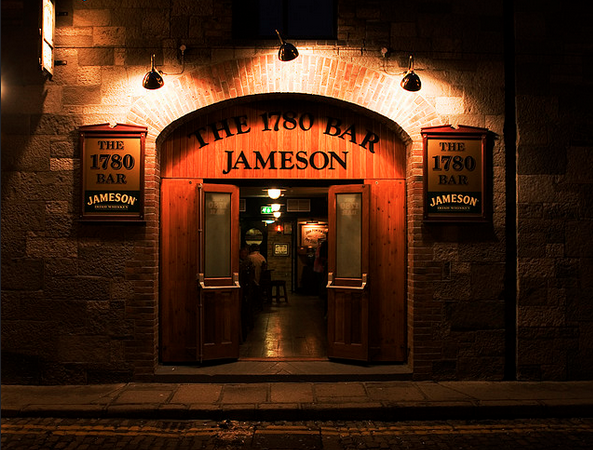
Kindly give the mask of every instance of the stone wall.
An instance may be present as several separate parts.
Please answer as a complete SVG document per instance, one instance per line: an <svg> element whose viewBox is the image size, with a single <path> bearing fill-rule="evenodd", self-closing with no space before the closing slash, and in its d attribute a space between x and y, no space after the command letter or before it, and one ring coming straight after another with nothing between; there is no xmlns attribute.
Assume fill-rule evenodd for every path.
<svg viewBox="0 0 593 450"><path fill-rule="evenodd" d="M591 36L585 31L593 18L593 9L589 4L569 15L561 6L549 1L546 8L532 9L531 2L517 2L517 117L518 145L517 149L518 249L518 373L519 379L590 379L593 375L593 285L591 281L593 270L593 247L591 240L593 225L593 178L590 171L593 166L593 140L591 136L593 118L591 114L593 69L590 60L593 45Z"/></svg>
<svg viewBox="0 0 593 450"><path fill-rule="evenodd" d="M517 52L531 50L517 58L518 178L518 261L507 261L508 249L514 247L508 236L504 127L505 115L504 2L450 0L410 3L388 0L372 2L339 1L337 41L293 41L303 55L291 69L281 68L275 57L277 42L235 43L231 37L230 2L176 0L157 5L152 1L94 1L56 0L56 58L66 64L57 65L52 79L42 76L37 64L37 6L23 0L2 3L2 320L3 382L34 383L86 383L149 378L158 362L159 139L177 119L204 106L245 95L294 92L332 97L362 106L400 127L408 147L407 186L408 226L408 361L416 379L502 379L509 364L508 350L514 328L505 281L510 264L518 268L518 365L520 378L539 379L591 378L593 337L590 230L591 151L589 101L591 66L578 55L591 49L582 26L574 27L568 47L560 49L553 20L560 11L531 15L531 4L518 2ZM422 154L420 127L445 124L479 126L491 130L493 217L488 225L425 225L422 220ZM80 158L78 126L101 123L134 123L148 126L146 173L146 225L80 224ZM148 92L139 85L154 52L165 75L167 91ZM398 86L412 52L424 86L418 95L402 91ZM183 69L178 48L181 44L187 45ZM559 87L569 83L569 98ZM540 48L553 49L547 57Z"/></svg>

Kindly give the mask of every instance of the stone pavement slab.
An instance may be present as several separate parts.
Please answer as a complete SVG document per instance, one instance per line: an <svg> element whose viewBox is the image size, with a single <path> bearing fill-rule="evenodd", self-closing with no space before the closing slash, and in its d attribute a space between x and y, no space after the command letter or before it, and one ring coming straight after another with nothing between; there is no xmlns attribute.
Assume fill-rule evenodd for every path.
<svg viewBox="0 0 593 450"><path fill-rule="evenodd" d="M138 383L74 386L24 386L2 385L2 417L118 417L123 418L277 420L419 420L539 417L593 417L593 381L559 383L554 382L466 382L355 381L347 382L192 383Z"/></svg>

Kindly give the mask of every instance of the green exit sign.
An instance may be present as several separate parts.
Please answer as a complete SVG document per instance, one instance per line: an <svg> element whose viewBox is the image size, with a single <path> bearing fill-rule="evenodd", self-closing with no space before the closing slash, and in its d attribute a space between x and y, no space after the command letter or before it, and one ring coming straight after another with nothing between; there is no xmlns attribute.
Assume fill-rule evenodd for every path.
<svg viewBox="0 0 593 450"><path fill-rule="evenodd" d="M272 207L270 206L261 206L261 214L272 214L273 212Z"/></svg>

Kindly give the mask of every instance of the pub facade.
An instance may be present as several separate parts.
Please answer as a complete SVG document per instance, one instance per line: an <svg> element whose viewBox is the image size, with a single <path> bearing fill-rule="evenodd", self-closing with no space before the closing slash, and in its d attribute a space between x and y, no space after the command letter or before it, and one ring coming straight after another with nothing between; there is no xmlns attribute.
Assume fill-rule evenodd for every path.
<svg viewBox="0 0 593 450"><path fill-rule="evenodd" d="M4 383L45 384L153 380L159 368L227 364L243 359L248 325L245 318L247 282L241 276L241 248L258 243L272 277L287 289L291 309L299 298L326 296L323 313L325 345L314 360L367 365L392 365L417 380L572 380L593 378L593 263L591 242L591 146L585 54L590 45L571 24L591 16L568 18L551 11L534 11L520 1L470 2L455 0L409 4L391 1L252 2L179 0L160 5L142 1L2 1L2 374ZM313 263L325 240L328 251L321 286ZM270 353L254 360L283 360L286 354ZM268 189L278 189L281 197L271 200ZM281 336L269 335L270 347ZM271 216L276 204L281 216Z"/></svg>

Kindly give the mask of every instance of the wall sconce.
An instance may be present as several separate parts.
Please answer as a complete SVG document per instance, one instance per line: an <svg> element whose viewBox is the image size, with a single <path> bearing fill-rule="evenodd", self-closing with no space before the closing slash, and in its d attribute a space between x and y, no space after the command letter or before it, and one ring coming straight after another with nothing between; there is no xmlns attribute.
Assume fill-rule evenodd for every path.
<svg viewBox="0 0 593 450"><path fill-rule="evenodd" d="M405 90L413 92L419 91L421 88L421 81L417 74L414 73L413 61L413 57L414 56L410 55L409 60L409 65L407 74L404 77L401 82L401 87Z"/></svg>
<svg viewBox="0 0 593 450"><path fill-rule="evenodd" d="M299 54L295 46L291 44L284 41L280 34L278 30L275 30L281 43L278 53L278 57L280 60L285 62L293 60L297 58Z"/></svg>
<svg viewBox="0 0 593 450"><path fill-rule="evenodd" d="M182 68L181 72L173 73L166 73L162 71L156 69L155 64L155 56L153 53L151 56L151 69L144 77L142 82L142 86L146 89L153 90L161 88L164 84L164 80L162 75L179 75L183 73L185 69L184 52L185 54L186 46L182 44L179 49L181 53Z"/></svg>
<svg viewBox="0 0 593 450"><path fill-rule="evenodd" d="M161 88L164 84L164 80L161 75L162 72L157 71L155 65L155 56L153 53L151 56L151 69L144 77L142 82L142 86L146 89L153 90Z"/></svg>

